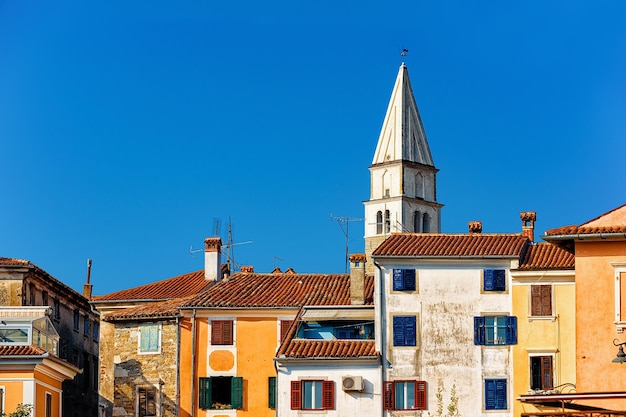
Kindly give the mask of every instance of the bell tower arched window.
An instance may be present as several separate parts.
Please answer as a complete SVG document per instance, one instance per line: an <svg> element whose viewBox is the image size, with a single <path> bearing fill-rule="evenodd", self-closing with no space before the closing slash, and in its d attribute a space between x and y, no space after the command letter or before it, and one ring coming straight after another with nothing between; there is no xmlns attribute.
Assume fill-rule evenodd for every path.
<svg viewBox="0 0 626 417"><path fill-rule="evenodd" d="M431 219L429 214L425 213L424 212L423 221L423 226L422 230L425 234L426 233L430 232L430 227Z"/></svg>
<svg viewBox="0 0 626 417"><path fill-rule="evenodd" d="M421 219L421 215L420 211L415 211L413 215L413 230L414 232L419 233L420 231Z"/></svg>
<svg viewBox="0 0 626 417"><path fill-rule="evenodd" d="M380 211L378 211L376 215L376 234L382 234L383 226L383 219L382 212Z"/></svg>
<svg viewBox="0 0 626 417"><path fill-rule="evenodd" d="M390 214L389 210L386 210L385 213L385 233L390 233Z"/></svg>

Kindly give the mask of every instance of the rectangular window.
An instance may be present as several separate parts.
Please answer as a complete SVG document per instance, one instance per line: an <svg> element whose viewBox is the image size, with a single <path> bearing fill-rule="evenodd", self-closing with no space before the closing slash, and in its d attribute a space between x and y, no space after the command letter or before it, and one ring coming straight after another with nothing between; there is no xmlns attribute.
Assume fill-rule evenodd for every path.
<svg viewBox="0 0 626 417"><path fill-rule="evenodd" d="M414 291L416 288L416 269L393 269L393 291L409 290Z"/></svg>
<svg viewBox="0 0 626 417"><path fill-rule="evenodd" d="M89 317L85 316L84 319L84 336L88 337L90 333L90 322Z"/></svg>
<svg viewBox="0 0 626 417"><path fill-rule="evenodd" d="M45 417L51 417L52 415L52 396L50 393L46 393L45 396Z"/></svg>
<svg viewBox="0 0 626 417"><path fill-rule="evenodd" d="M423 410L427 409L427 383L424 381L385 381L383 385L383 393L384 409L389 410Z"/></svg>
<svg viewBox="0 0 626 417"><path fill-rule="evenodd" d="M531 285L531 316L552 316L552 298L551 285Z"/></svg>
<svg viewBox="0 0 626 417"><path fill-rule="evenodd" d="M35 286L34 284L30 284L29 286L30 304L31 306L35 306L36 305Z"/></svg>
<svg viewBox="0 0 626 417"><path fill-rule="evenodd" d="M243 408L243 378L239 377L221 377L203 377L199 379L199 407L202 409L239 409Z"/></svg>
<svg viewBox="0 0 626 417"><path fill-rule="evenodd" d="M530 389L537 390L551 390L553 387L553 360L552 356L534 356L530 357L531 385Z"/></svg>
<svg viewBox="0 0 626 417"><path fill-rule="evenodd" d="M272 376L268 378L268 408L275 409L276 407L276 377Z"/></svg>
<svg viewBox="0 0 626 417"><path fill-rule="evenodd" d="M298 410L335 409L335 385L334 381L309 380L291 381L291 410Z"/></svg>
<svg viewBox="0 0 626 417"><path fill-rule="evenodd" d="M43 291L42 294L42 306L48 306L48 293L45 291Z"/></svg>
<svg viewBox="0 0 626 417"><path fill-rule="evenodd" d="M288 331L293 321L291 320L281 320L280 323L280 330L281 334L280 341L284 341Z"/></svg>
<svg viewBox="0 0 626 417"><path fill-rule="evenodd" d="M393 346L416 346L416 316L393 316Z"/></svg>
<svg viewBox="0 0 626 417"><path fill-rule="evenodd" d="M96 342L100 341L99 340L99 322L95 321L94 320L93 329L93 340Z"/></svg>
<svg viewBox="0 0 626 417"><path fill-rule="evenodd" d="M157 389L153 386L141 386L137 388L137 415L140 417L156 417L158 408L157 405Z"/></svg>
<svg viewBox="0 0 626 417"><path fill-rule="evenodd" d="M78 331L79 329L80 315L78 310L74 310L74 323L73 327L74 331Z"/></svg>
<svg viewBox="0 0 626 417"><path fill-rule="evenodd" d="M474 345L506 345L517 344L517 316L478 316L474 318Z"/></svg>
<svg viewBox="0 0 626 417"><path fill-rule="evenodd" d="M22 328L12 327L5 327L0 330L0 344L29 344L29 337L30 329L27 327Z"/></svg>
<svg viewBox="0 0 626 417"><path fill-rule="evenodd" d="M160 326L157 324L144 324L139 326L140 337L139 338L139 353L160 353Z"/></svg>
<svg viewBox="0 0 626 417"><path fill-rule="evenodd" d="M233 345L233 320L213 320L211 323L211 345Z"/></svg>
<svg viewBox="0 0 626 417"><path fill-rule="evenodd" d="M506 271L502 269L496 270L484 270L483 279L484 291L506 291Z"/></svg>
<svg viewBox="0 0 626 417"><path fill-rule="evenodd" d="M53 304L53 318L58 321L59 319L60 321L60 302L58 299L54 299Z"/></svg>
<svg viewBox="0 0 626 417"><path fill-rule="evenodd" d="M485 410L507 410L507 383L506 379L485 379Z"/></svg>

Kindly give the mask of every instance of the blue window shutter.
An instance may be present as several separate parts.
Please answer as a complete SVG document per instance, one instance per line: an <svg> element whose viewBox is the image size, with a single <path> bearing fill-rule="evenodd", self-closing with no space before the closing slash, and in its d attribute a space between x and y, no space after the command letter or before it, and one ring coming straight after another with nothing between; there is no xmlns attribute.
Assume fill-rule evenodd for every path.
<svg viewBox="0 0 626 417"><path fill-rule="evenodd" d="M416 316L409 316L405 318L404 322L405 326L405 335L404 346L416 346Z"/></svg>
<svg viewBox="0 0 626 417"><path fill-rule="evenodd" d="M211 378L210 377L206 378L199 378L199 407L202 409L211 409Z"/></svg>
<svg viewBox="0 0 626 417"><path fill-rule="evenodd" d="M399 269L393 269L393 290L395 291L404 289L403 270Z"/></svg>
<svg viewBox="0 0 626 417"><path fill-rule="evenodd" d="M495 289L494 274L494 270L484 270L484 291L494 291Z"/></svg>
<svg viewBox="0 0 626 417"><path fill-rule="evenodd" d="M517 316L506 316L506 344L517 344Z"/></svg>
<svg viewBox="0 0 626 417"><path fill-rule="evenodd" d="M507 409L507 394L506 385L507 381L504 379L496 379L495 382L495 405L496 409Z"/></svg>
<svg viewBox="0 0 626 417"><path fill-rule="evenodd" d="M485 382L485 410L491 410L496 409L496 380L491 379L487 379Z"/></svg>
<svg viewBox="0 0 626 417"><path fill-rule="evenodd" d="M485 345L485 316L474 316L474 345Z"/></svg>
<svg viewBox="0 0 626 417"><path fill-rule="evenodd" d="M416 273L415 269L408 269L404 270L404 289L407 290L415 290L416 286Z"/></svg>
<svg viewBox="0 0 626 417"><path fill-rule="evenodd" d="M243 377L232 377L231 384L231 404L234 409L239 409L243 408Z"/></svg>
<svg viewBox="0 0 626 417"><path fill-rule="evenodd" d="M494 289L497 291L505 291L506 289L506 271L504 270L494 270Z"/></svg>
<svg viewBox="0 0 626 417"><path fill-rule="evenodd" d="M393 346L404 346L405 335L404 328L404 316L393 316Z"/></svg>

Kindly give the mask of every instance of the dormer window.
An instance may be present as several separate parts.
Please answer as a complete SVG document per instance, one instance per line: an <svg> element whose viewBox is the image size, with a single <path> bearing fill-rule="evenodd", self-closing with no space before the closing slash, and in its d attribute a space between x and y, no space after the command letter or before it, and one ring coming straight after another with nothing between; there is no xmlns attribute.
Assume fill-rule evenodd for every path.
<svg viewBox="0 0 626 417"><path fill-rule="evenodd" d="M4 308L0 308L0 317L2 318L0 326L0 345L35 345L46 351L58 355L58 347L59 337L50 320L46 315L46 309L41 307L37 308L23 307L8 307Z"/></svg>

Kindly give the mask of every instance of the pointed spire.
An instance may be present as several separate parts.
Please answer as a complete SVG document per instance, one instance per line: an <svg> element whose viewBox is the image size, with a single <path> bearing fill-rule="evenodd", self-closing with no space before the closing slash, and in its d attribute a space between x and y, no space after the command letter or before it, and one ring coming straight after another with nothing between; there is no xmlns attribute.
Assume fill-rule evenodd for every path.
<svg viewBox="0 0 626 417"><path fill-rule="evenodd" d="M398 73L381 131L372 165L393 161L402 160L414 162L428 166L434 166L433 160L420 116L413 93L406 65L402 63Z"/></svg>

